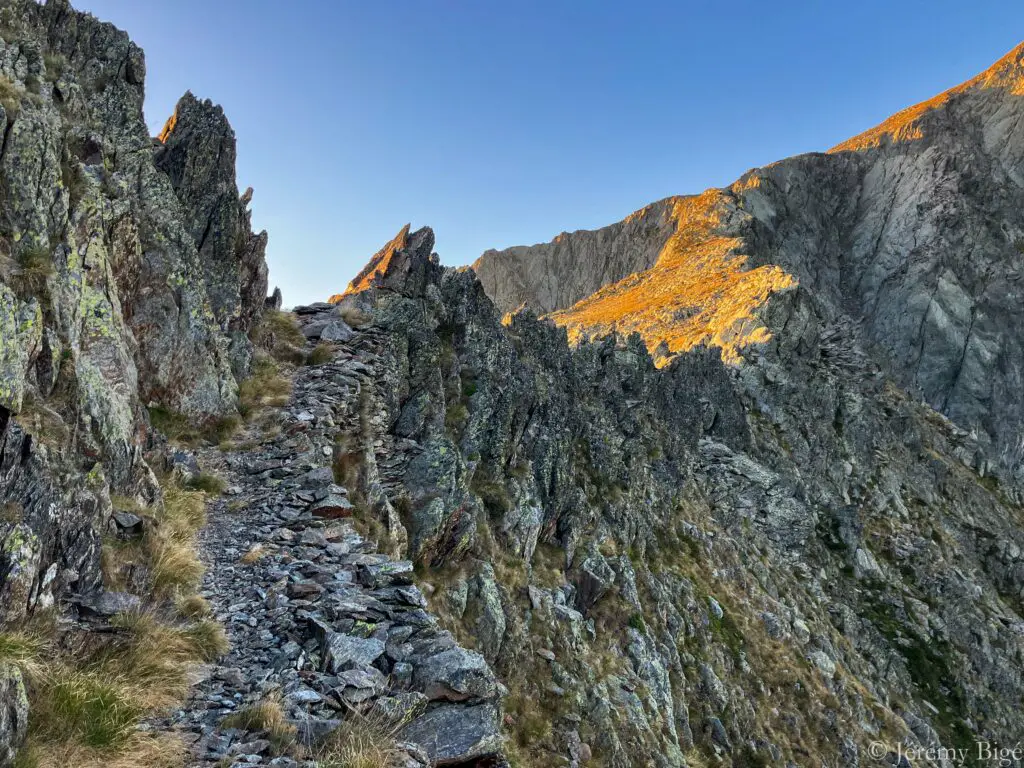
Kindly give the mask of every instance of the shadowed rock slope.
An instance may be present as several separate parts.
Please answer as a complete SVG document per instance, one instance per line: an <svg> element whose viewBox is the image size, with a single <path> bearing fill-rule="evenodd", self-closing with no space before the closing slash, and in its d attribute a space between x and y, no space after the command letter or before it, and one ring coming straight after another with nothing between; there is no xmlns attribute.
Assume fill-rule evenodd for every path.
<svg viewBox="0 0 1024 768"><path fill-rule="evenodd" d="M485 253L474 267L488 293L503 312L525 303L570 329L571 338L638 330L659 364L696 345L720 346L724 359L735 363L744 348L767 339L761 315L771 296L790 291L797 282L816 297L826 320L848 324L848 330L895 381L968 430L975 430L995 462L1016 472L1021 462L1020 430L1024 422L1022 316L1018 290L1024 241L1024 128L1024 47L1018 47L977 78L902 113L825 154L800 155L748 173L728 188L662 201L605 230L560 235L553 244Z"/></svg>
<svg viewBox="0 0 1024 768"><path fill-rule="evenodd" d="M569 345L566 331L523 311L503 319L473 272L441 268L428 228L404 236L368 286L340 299L338 312L362 312L380 332L374 375L383 384L367 392L364 444L373 446L355 477L383 546L411 558L430 607L462 643L482 653L510 693L501 701L509 757L519 764L856 766L871 764L870 744L972 748L976 739L1013 745L1022 722L1022 514L1018 488L985 475L980 440L901 389L872 359L849 321L803 284L788 287L758 311L764 339L727 364L717 350L698 345L656 367L639 334Z"/></svg>
<svg viewBox="0 0 1024 768"><path fill-rule="evenodd" d="M89 601L101 593L100 542L113 527L111 495L157 505L160 495L147 452L159 446L146 408L202 424L236 413L237 376L246 373L253 349L247 335L262 310L266 291L265 234L254 235L234 181L234 137L220 110L187 96L180 106L175 126L157 143L148 134L142 112L145 70L143 52L122 32L57 0L42 5L26 0L0 2L0 473L0 619L9 627L64 600ZM23 734L24 720L4 717L0 743L15 747Z"/></svg>

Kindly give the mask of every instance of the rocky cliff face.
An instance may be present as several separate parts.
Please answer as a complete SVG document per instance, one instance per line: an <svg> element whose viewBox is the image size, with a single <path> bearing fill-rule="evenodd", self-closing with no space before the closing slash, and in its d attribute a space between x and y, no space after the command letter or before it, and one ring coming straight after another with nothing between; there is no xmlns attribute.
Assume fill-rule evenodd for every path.
<svg viewBox="0 0 1024 768"><path fill-rule="evenodd" d="M404 543L434 591L431 603L461 640L483 652L511 693L503 703L513 754L538 766L596 756L608 764L868 765L871 744L971 748L976 740L1012 745L1019 723L1020 596L1021 496L1016 480L1020 395L1019 313L1013 301L1020 239L1020 48L980 77L824 155L804 155L750 173L730 188L663 201L604 231L563 235L550 245L485 254L470 273L439 268L428 231L398 237L365 285L352 286L340 304L361 306L392 339L375 441L389 459L374 487L387 490L374 509L399 549ZM567 335L523 312L499 318L525 302L567 328Z"/></svg>
<svg viewBox="0 0 1024 768"><path fill-rule="evenodd" d="M525 303L535 312L544 313L571 306L609 284L614 283L631 274L654 266L666 243L679 226L673 213L674 197L653 204L634 213L623 221L593 232L584 230L561 234L550 243L530 247L520 246L500 251L488 250L473 266L488 295L502 310L509 311Z"/></svg>
<svg viewBox="0 0 1024 768"><path fill-rule="evenodd" d="M894 379L969 431L974 429L1000 465L1014 472L1020 465L1022 323L1017 292L1024 221L1021 217L1023 135L1020 128L1024 49L1019 47L972 81L897 115L882 125L823 154L802 155L750 172L732 186L673 202L674 228L644 233L630 245L594 246L630 224L560 237L553 245L486 253L474 266L489 294L504 311L524 301L542 311L557 311L553 318L577 335L638 330L660 361L700 343L720 346L727 357L764 337L758 315L772 295L798 282L816 296L828 318L844 322ZM572 290L555 296L548 287L565 281L599 283L588 297ZM618 266L610 275L605 265L611 260ZM571 257L586 252L586 263Z"/></svg>
<svg viewBox="0 0 1024 768"><path fill-rule="evenodd" d="M238 374L245 371L252 347L246 336L262 310L266 291L265 234L252 235L244 197L235 188L233 134L219 110L188 95L179 106L174 127L154 144L142 116L145 64L142 51L120 31L57 0L43 5L27 0L0 3L0 361L0 614L8 622L64 597L100 590L98 538L110 523L111 493L153 501L159 492L143 453L154 445L146 407L182 413L197 423L235 412Z"/></svg>
<svg viewBox="0 0 1024 768"><path fill-rule="evenodd" d="M510 692L503 702L508 754L526 764L583 763L594 757L608 765L868 765L872 741L891 749L941 745L970 748L976 738L1009 745L1019 725L1021 633L1019 555L1023 543L1019 490L985 475L985 453L978 439L895 386L829 304L801 285L789 287L758 313L766 336L735 362L725 363L717 350L698 346L656 367L640 336L581 343L573 352L564 331L523 311L504 320L472 272L440 268L429 229L407 236L369 286L340 300L344 309L360 308L385 335L374 364L381 385L365 404L367 511L398 550L408 553L436 611L460 641L483 654Z"/></svg>

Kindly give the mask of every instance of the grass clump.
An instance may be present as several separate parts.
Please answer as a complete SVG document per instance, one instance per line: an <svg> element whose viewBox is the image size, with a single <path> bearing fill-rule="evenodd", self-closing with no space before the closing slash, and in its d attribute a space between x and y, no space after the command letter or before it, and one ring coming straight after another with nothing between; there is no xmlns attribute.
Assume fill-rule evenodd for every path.
<svg viewBox="0 0 1024 768"><path fill-rule="evenodd" d="M37 297L45 307L48 303L47 281L53 276L55 271L52 254L48 247L40 242L23 248L17 253L10 278L12 288L20 295Z"/></svg>
<svg viewBox="0 0 1024 768"><path fill-rule="evenodd" d="M82 672L69 668L59 668L47 672L37 683L37 692L31 712L38 724L36 735L42 741L56 741L70 737L85 747L108 748L122 744L128 739L144 710L130 695L125 688L93 671Z"/></svg>
<svg viewBox="0 0 1024 768"><path fill-rule="evenodd" d="M184 414L162 406L150 406L149 411L150 421L153 428L164 434L170 441L188 445L198 442L201 437L201 431L197 426L194 419L189 417Z"/></svg>
<svg viewBox="0 0 1024 768"><path fill-rule="evenodd" d="M524 749L529 749L548 741L552 735L552 722L551 713L543 708L535 697L515 692L504 701L504 709L512 724L511 729L513 739L518 746Z"/></svg>
<svg viewBox="0 0 1024 768"><path fill-rule="evenodd" d="M60 79L64 72L67 64L66 59L59 53L51 52L44 54L45 77L46 81L53 83Z"/></svg>
<svg viewBox="0 0 1024 768"><path fill-rule="evenodd" d="M275 310L266 310L257 332L258 336L263 339L272 334L279 340L298 346L304 345L305 338L298 324L296 316L292 313Z"/></svg>
<svg viewBox="0 0 1024 768"><path fill-rule="evenodd" d="M266 737L278 752L283 751L293 744L296 736L296 729L288 722L279 698L271 696L256 704L240 710L224 718L220 724L222 729L235 728L247 731L260 731L266 733Z"/></svg>
<svg viewBox="0 0 1024 768"><path fill-rule="evenodd" d="M371 714L363 715L351 710L339 727L330 733L324 741L311 751L310 757L314 759L318 768L377 768L390 765L402 754L396 740L397 731L403 723L394 721L371 710Z"/></svg>
<svg viewBox="0 0 1024 768"><path fill-rule="evenodd" d="M18 263L21 274L44 280L54 274L54 266L51 252L48 247L42 244L38 244L25 248L18 254Z"/></svg>
<svg viewBox="0 0 1024 768"><path fill-rule="evenodd" d="M213 612L210 603L204 598L197 594L189 594L185 595L177 595L175 602L175 608L180 616L187 619L200 619L212 617Z"/></svg>
<svg viewBox="0 0 1024 768"><path fill-rule="evenodd" d="M310 352L306 360L307 365L314 366L322 365L331 361L334 355L334 349L333 345L326 343L320 343Z"/></svg>
<svg viewBox="0 0 1024 768"><path fill-rule="evenodd" d="M179 445L194 446L204 442L218 444L224 443L236 434L242 426L242 420L236 413L204 420L198 420L194 417L163 406L152 406L148 409L151 425L171 442Z"/></svg>
<svg viewBox="0 0 1024 768"><path fill-rule="evenodd" d="M194 478L188 481L187 486L190 490L200 491L212 495L221 495L225 492L227 485L223 479L214 473L206 472L202 472Z"/></svg>
<svg viewBox="0 0 1024 768"><path fill-rule="evenodd" d="M22 93L10 79L0 76L0 103L4 108L9 121L17 117L20 111L22 98Z"/></svg>
<svg viewBox="0 0 1024 768"><path fill-rule="evenodd" d="M204 661L211 662L226 654L231 647L222 625L214 620L207 618L195 622L186 628L185 635L195 654Z"/></svg>
<svg viewBox="0 0 1024 768"><path fill-rule="evenodd" d="M180 593L187 594L195 590L199 583L204 569L197 555L196 534L206 521L204 492L180 488L176 485L168 485L164 490L164 505L143 511L148 518L143 538L126 541L110 538L105 541L101 554L101 564L107 588L123 590L141 582L149 596L157 600L173 599Z"/></svg>
<svg viewBox="0 0 1024 768"><path fill-rule="evenodd" d="M282 372L281 367L275 359L267 354L258 352L253 366L252 375L240 384L239 391L239 410L243 418L250 420L262 410L268 407L284 407L291 397L292 383Z"/></svg>
<svg viewBox="0 0 1024 768"><path fill-rule="evenodd" d="M353 306L342 306L335 309L338 315L350 328L360 328L369 323L371 319L370 315L358 308Z"/></svg>
<svg viewBox="0 0 1024 768"><path fill-rule="evenodd" d="M469 419L469 412L466 406L460 402L455 404L448 408L446 412L445 425L449 433L455 436L461 435Z"/></svg>
<svg viewBox="0 0 1024 768"><path fill-rule="evenodd" d="M646 623L642 615L638 612L631 614L628 620L628 625L632 628L642 633L646 633Z"/></svg>
<svg viewBox="0 0 1024 768"><path fill-rule="evenodd" d="M102 635L69 633L58 639L52 624L49 636L22 630L0 632L0 657L18 665L26 676L30 703L28 742L15 763L19 767L60 765L93 766L181 766L182 744L173 738L147 736L138 731L139 720L177 705L188 692L190 666L219 657L228 649L222 628L208 620L180 625L168 623L161 611L141 611L118 615L111 620L113 632Z"/></svg>
<svg viewBox="0 0 1024 768"><path fill-rule="evenodd" d="M285 364L301 365L305 360L306 337L302 333L295 314L276 310L266 310L252 335L255 345L262 350L272 359Z"/></svg>
<svg viewBox="0 0 1024 768"><path fill-rule="evenodd" d="M216 419L210 423L207 429L207 436L212 442L223 443L229 440L241 429L243 422L240 416L235 414L231 414Z"/></svg>

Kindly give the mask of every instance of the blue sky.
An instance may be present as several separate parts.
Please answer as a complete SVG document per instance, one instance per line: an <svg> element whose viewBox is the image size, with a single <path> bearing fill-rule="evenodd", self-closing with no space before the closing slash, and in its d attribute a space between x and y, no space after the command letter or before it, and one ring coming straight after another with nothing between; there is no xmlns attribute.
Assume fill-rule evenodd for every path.
<svg viewBox="0 0 1024 768"><path fill-rule="evenodd" d="M254 186L254 224L269 231L271 282L283 288L286 305L317 300L342 289L368 258L405 223L433 226L443 263L468 264L487 248L546 241L562 231L603 226L658 198L727 184L747 169L802 152L824 150L897 111L970 77L985 68L1024 38L1024 3L868 0L860 2L652 2L439 0L172 0L78 0L75 5L125 29L147 51L147 121L155 134L185 89L223 105L239 139L239 186Z"/></svg>

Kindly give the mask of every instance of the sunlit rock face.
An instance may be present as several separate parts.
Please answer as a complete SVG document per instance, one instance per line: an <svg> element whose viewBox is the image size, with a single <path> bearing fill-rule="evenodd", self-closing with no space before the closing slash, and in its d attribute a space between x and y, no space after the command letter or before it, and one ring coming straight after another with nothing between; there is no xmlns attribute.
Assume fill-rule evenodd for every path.
<svg viewBox="0 0 1024 768"><path fill-rule="evenodd" d="M598 231L563 234L551 244L486 253L474 265L485 289L504 312L525 303L568 328L575 339L613 331L638 331L659 363L697 344L719 347L726 361L735 362L767 338L761 316L766 303L800 285L814 295L827 319L844 323L893 379L965 428L976 431L1001 466L1017 470L1023 454L1018 436L1024 423L1020 386L1024 378L1024 320L1017 290L1024 233L1024 127L1024 49L1017 48L975 79L902 113L825 154L803 154L748 173L728 188L659 202L619 224Z"/></svg>
<svg viewBox="0 0 1024 768"><path fill-rule="evenodd" d="M237 382L231 364L248 359L248 333L262 308L266 284L265 235L254 235L234 181L234 138L222 114L210 105L185 97L177 132L155 145L143 119L145 56L125 33L61 2L11 1L0 8L0 380L0 617L16 619L71 592L86 594L99 588L99 538L109 522L111 494L153 500L157 485L143 455L152 440L145 406L160 406L200 422L236 411ZM212 162L208 142L216 144L219 160Z"/></svg>

